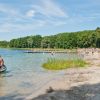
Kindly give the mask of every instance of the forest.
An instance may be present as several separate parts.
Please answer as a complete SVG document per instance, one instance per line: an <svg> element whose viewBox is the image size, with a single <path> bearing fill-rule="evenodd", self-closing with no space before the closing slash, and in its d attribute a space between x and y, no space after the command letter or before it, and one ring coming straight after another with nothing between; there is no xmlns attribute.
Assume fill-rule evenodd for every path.
<svg viewBox="0 0 100 100"><path fill-rule="evenodd" d="M11 41L0 41L0 47L5 48L61 48L65 49L80 48L86 48L93 47L100 48L100 27L98 27L94 30L89 30L74 32L68 32L60 33L55 35L47 36L42 37L41 35L29 36L19 38L10 40Z"/></svg>

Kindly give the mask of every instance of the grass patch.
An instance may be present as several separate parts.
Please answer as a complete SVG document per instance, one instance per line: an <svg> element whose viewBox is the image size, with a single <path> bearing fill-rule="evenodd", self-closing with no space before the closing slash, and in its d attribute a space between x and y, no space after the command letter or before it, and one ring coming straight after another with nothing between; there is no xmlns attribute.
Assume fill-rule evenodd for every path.
<svg viewBox="0 0 100 100"><path fill-rule="evenodd" d="M74 68L77 67L75 68L80 67L85 67L87 63L83 60L81 59L67 60L62 59L58 59L50 58L52 59L48 59L48 61L42 65L43 68L51 70L60 70L70 68Z"/></svg>

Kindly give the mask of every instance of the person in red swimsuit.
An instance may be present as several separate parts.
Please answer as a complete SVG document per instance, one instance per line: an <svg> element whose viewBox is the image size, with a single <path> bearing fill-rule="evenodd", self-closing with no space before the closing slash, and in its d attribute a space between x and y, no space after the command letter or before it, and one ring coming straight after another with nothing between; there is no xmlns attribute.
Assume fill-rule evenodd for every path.
<svg viewBox="0 0 100 100"><path fill-rule="evenodd" d="M0 68L4 65L4 61L2 57L0 55Z"/></svg>

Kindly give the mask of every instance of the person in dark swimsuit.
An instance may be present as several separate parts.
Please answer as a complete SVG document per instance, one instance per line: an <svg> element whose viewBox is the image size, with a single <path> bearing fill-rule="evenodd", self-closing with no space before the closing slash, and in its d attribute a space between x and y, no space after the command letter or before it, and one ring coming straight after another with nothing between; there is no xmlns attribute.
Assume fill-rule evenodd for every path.
<svg viewBox="0 0 100 100"><path fill-rule="evenodd" d="M0 69L3 65L4 67L4 61L2 57L0 55Z"/></svg>

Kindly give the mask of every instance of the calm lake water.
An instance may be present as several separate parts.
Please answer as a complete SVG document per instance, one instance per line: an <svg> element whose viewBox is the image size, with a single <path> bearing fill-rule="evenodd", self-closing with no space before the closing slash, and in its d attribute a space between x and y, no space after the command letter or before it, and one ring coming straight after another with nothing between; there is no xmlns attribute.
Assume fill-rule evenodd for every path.
<svg viewBox="0 0 100 100"><path fill-rule="evenodd" d="M66 59L75 58L78 56L75 54L66 54L60 53L62 54L56 54L52 55L49 53L32 53L34 54L28 53L24 53L24 50L18 50L4 49L0 49L0 55L4 58L5 64L7 67L7 72L5 73L0 74L0 100L15 100L15 98L22 98L26 97L37 91L42 87L49 82L54 79L54 76L58 76L64 74L64 71L50 71L46 70L41 67L43 63L47 61L48 58L62 58ZM17 99L19 100L21 99Z"/></svg>

